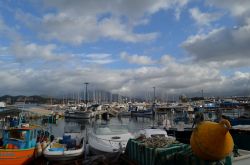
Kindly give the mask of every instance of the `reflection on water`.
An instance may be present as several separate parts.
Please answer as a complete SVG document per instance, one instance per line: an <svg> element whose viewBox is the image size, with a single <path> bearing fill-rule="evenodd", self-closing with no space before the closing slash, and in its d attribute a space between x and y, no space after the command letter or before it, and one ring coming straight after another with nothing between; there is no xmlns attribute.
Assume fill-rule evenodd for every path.
<svg viewBox="0 0 250 165"><path fill-rule="evenodd" d="M92 127L95 123L100 124L113 124L111 125L117 124L121 124L128 125L128 127L129 131L133 133L138 131L138 130L151 127L156 125L156 122L150 118L137 117L139 118L132 117L134 118L126 117L120 117L118 118L112 118L111 117L109 121L98 119L99 120L91 119L93 120L87 119L67 119L61 118L54 124L44 123L43 124L41 119L37 120L31 120L27 122L30 123L40 125L47 131L48 131L53 135L56 137L62 137L64 132L67 128L68 127L75 127L79 129L80 127L81 132L86 135L86 130L88 130L92 128ZM1 125L0 127L1 127L5 124L1 124Z"/></svg>
<svg viewBox="0 0 250 165"><path fill-rule="evenodd" d="M61 118L54 124L42 123L42 119L36 120L32 120L28 122L30 123L40 125L46 130L48 131L56 137L61 136L62 136L64 132L67 127L75 127L81 130L82 133L86 134L86 130L87 131L92 128L92 127L95 123L100 124L121 124L128 125L129 131L133 133L145 128L148 128L153 126L157 126L161 125L163 119L167 119L171 119L171 115L166 115L166 118L163 115L161 120L158 115L154 121L153 118L133 117L134 118L128 117L118 117L112 118L111 117L109 121L98 119L99 120L91 119L67 119ZM215 113L210 116L204 113L205 119L210 119L215 117ZM3 120L0 123L0 127L2 128L4 124ZM238 111L234 112L232 113L241 113ZM229 114L228 111L227 114ZM0 133L1 135L1 130Z"/></svg>
<svg viewBox="0 0 250 165"><path fill-rule="evenodd" d="M154 125L154 121L152 119L148 118L143 118L139 117L141 118L110 118L110 120L108 121L103 120L99 119L97 120L91 119L93 120L87 119L60 119L55 123L57 124L43 124L44 129L49 131L52 134L57 137L60 136L62 136L67 127L74 127L74 126L81 130L81 132L85 134L87 129L88 130L92 128L92 127L95 123L100 124L113 124L111 125L118 124L123 124L128 125L129 131L133 133L138 131L139 130L144 128L148 128ZM39 125L39 121L31 121L34 122ZM41 125L41 120L40 123Z"/></svg>

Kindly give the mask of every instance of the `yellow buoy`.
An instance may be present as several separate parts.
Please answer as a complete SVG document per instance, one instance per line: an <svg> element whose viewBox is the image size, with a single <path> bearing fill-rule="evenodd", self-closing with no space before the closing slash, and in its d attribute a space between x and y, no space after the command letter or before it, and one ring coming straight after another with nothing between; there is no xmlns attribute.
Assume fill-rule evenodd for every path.
<svg viewBox="0 0 250 165"><path fill-rule="evenodd" d="M217 123L208 121L204 121L199 124L193 131L191 136L190 143L194 154L201 158L205 160L220 160L231 154L234 144L232 137L228 130L231 128L230 122L228 120L222 119L220 123Z"/></svg>

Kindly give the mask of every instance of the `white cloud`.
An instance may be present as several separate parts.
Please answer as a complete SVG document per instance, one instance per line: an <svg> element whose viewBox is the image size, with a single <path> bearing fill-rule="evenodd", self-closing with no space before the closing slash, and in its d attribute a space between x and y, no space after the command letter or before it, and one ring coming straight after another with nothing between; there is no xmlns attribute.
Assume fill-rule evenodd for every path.
<svg viewBox="0 0 250 165"><path fill-rule="evenodd" d="M107 64L112 63L116 60L112 59L112 55L111 54L101 53L96 53L94 54L88 54L86 55L86 59L83 60L83 62L93 63L100 64Z"/></svg>
<svg viewBox="0 0 250 165"><path fill-rule="evenodd" d="M88 54L85 56L93 59L103 59L111 57L111 54L103 53L91 53L93 54Z"/></svg>
<svg viewBox="0 0 250 165"><path fill-rule="evenodd" d="M91 42L95 41L100 34L95 17L74 17L63 13L58 13L60 14L49 14L45 16L44 17L42 21L42 28L40 32L41 37L49 40L56 39L61 42L76 44L79 44L83 42Z"/></svg>
<svg viewBox="0 0 250 165"><path fill-rule="evenodd" d="M189 8L189 13L190 13L192 18L196 21L197 24L201 26L206 25L206 26L210 25L210 23L219 19L221 15L222 14L214 13L205 13L201 12L198 8L191 8L190 10Z"/></svg>
<svg viewBox="0 0 250 165"><path fill-rule="evenodd" d="M58 61L65 60L65 55L63 55L55 53L56 47L56 46L52 44L42 46L34 43L26 43L28 44L20 43L13 43L9 49L9 54L13 55L18 60L25 62L35 60L52 61Z"/></svg>
<svg viewBox="0 0 250 165"><path fill-rule="evenodd" d="M103 21L99 23L100 30L102 35L105 37L111 38L115 40L125 41L126 42L130 42L134 43L139 42L151 41L155 39L158 35L158 33L154 33L140 34L136 34L128 30L130 28L119 22L117 21L119 20L109 19L104 19Z"/></svg>
<svg viewBox="0 0 250 165"><path fill-rule="evenodd" d="M156 62L150 58L150 57L142 55L136 55L138 54L132 55L130 55L126 52L122 52L120 55L121 59L128 61L130 63L142 65L148 65L153 64Z"/></svg>
<svg viewBox="0 0 250 165"><path fill-rule="evenodd" d="M157 0L153 1L149 0L144 0L143 2L140 0L123 0L119 1L115 0L110 0L108 3L104 1L103 2L97 1L76 0L73 2L68 3L68 1L66 0L59 1L53 0L45 0L45 4L50 7L55 7L61 11L70 13L78 15L98 15L104 13L108 13L112 14L116 16L125 16L132 21L134 21L142 17L146 14L153 14L161 10L166 10L170 8L184 7L188 2L188 0Z"/></svg>
<svg viewBox="0 0 250 165"><path fill-rule="evenodd" d="M236 0L238 1L232 0L209 0L207 3L213 6L219 7L220 8L227 9L229 11L231 15L235 17L239 20L243 22L250 16L250 10L249 5L250 7L250 1L248 0Z"/></svg>
<svg viewBox="0 0 250 165"><path fill-rule="evenodd" d="M21 66L21 65L0 70L0 76L2 79L0 86L1 93L8 94L23 94L27 95L38 94L46 94L52 96L61 95L66 93L81 92L83 89L83 82L89 81L90 83L89 89L104 89L108 91L116 92L123 95L136 96L144 96L145 92L152 91L152 87L155 86L157 90L157 96L161 93L167 93L170 95L179 95L184 93L188 95L197 95L197 91L204 89L206 94L208 90L211 95L220 96L224 94L242 94L246 90L249 79L249 73L240 72L238 71L231 76L226 77L221 74L219 69L196 63L192 63L192 67L188 64L184 64L173 61L166 65L162 65L146 67L145 66L134 69L127 69L113 70L102 67L90 66L80 66L69 68L61 67L51 68L47 66L41 66L35 69ZM4 64L0 68L5 68L5 66L10 64ZM95 57L97 55L88 55L91 57Z"/></svg>
<svg viewBox="0 0 250 165"><path fill-rule="evenodd" d="M148 16L162 10L167 10L173 8L177 10L180 16L181 8L185 6L188 2L188 0L158 0L154 1L148 0L143 1L137 0L121 0L123 1L112 0L108 2L92 1L86 1L78 0L68 3L68 1L53 1L49 0L44 2L45 8L54 9L53 12L48 12L40 17L35 16L28 13L25 13L19 10L16 15L17 19L23 22L30 28L38 33L41 38L51 41L55 39L61 42L77 45L88 42L93 42L103 38L125 42L130 42L134 43L152 41L156 39L159 34L156 32L150 32L138 33L134 31L134 28L139 25L146 25L149 21Z"/></svg>
<svg viewBox="0 0 250 165"><path fill-rule="evenodd" d="M102 38L107 38L115 40L134 43L139 42L151 41L157 38L158 33L148 33L142 34L134 33L131 28L127 25L123 23L118 19L114 18L105 18L98 22L98 18L91 16L78 16L76 17L67 13L61 13L57 14L49 14L45 16L42 21L43 26L43 30L40 34L40 36L49 40L56 39L62 42L77 44L96 41Z"/></svg>
<svg viewBox="0 0 250 165"><path fill-rule="evenodd" d="M1 79L0 90L2 94L47 94L53 96L69 92L78 92L83 90L83 82L90 81L90 88L104 89L125 95L136 96L143 96L147 91L151 91L154 85L157 89L157 94L162 92L177 95L185 93L197 95L196 91L203 89L214 95L243 94L249 82L249 73L237 71L225 76L221 67L246 67L250 65L249 59L250 27L248 1L228 1L217 1L209 0L210 4L227 9L238 20L245 20L233 29L221 28L215 29L208 33L201 33L190 37L181 45L192 55L188 63L184 63L170 55L165 55L155 60L149 56L124 52L120 53L120 58L130 63L137 64L137 68L129 69L108 69L107 64L117 62L111 54L102 53L102 47L89 54L80 51L91 51L87 46L94 47L92 43L85 47L80 44L104 40L112 40L133 43L154 41L161 34L154 31L142 31L137 29L149 23L151 16L160 11L165 10L172 10L178 20L182 12L189 0L143 0L125 0L97 1L77 0L70 2L66 0L57 1L53 0L47 0L35 14L28 13L20 8L16 13L15 21L17 21L16 29L7 26L2 18L0 18L0 32L7 40L11 39L11 44L5 49L0 49L1 57L0 62L1 66L0 75ZM208 25L220 16L215 13L204 13L194 7L190 12L199 25ZM26 31L21 40L16 33ZM126 49L131 50L134 45L126 44ZM83 47L73 47L67 43L78 45ZM9 55L11 59L6 60Z"/></svg>
<svg viewBox="0 0 250 165"><path fill-rule="evenodd" d="M176 60L170 55L163 55L160 60L160 63L163 64L168 64Z"/></svg>
<svg viewBox="0 0 250 165"><path fill-rule="evenodd" d="M175 13L174 13L176 20L179 20L181 15L181 13L184 7L188 4L189 0L178 0L174 2L177 4L173 5L176 7L174 7L175 9Z"/></svg>
<svg viewBox="0 0 250 165"><path fill-rule="evenodd" d="M204 62L222 62L227 65L233 67L242 67L250 65L250 58L249 53L250 55L250 49L249 45L250 41L250 25L245 25L234 29L227 29L225 28L215 29L207 34L198 34L194 36L189 37L182 45L197 61Z"/></svg>
<svg viewBox="0 0 250 165"><path fill-rule="evenodd" d="M1 15L0 16L0 33L1 39L6 40L18 40L20 39L20 35L16 32L15 27L11 27L6 24L5 21Z"/></svg>

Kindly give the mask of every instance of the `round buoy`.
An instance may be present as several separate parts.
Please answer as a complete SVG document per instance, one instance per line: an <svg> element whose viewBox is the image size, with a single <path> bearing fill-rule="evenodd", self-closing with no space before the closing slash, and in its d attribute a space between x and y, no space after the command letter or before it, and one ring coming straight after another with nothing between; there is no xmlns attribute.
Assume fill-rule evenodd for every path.
<svg viewBox="0 0 250 165"><path fill-rule="evenodd" d="M204 121L199 124L198 125L194 130L192 133L190 141L191 146L194 153L196 155L201 158L205 160L220 160L231 154L233 150L234 143L231 135L228 130L231 126L229 122L229 121L223 119L220 123L217 123L208 121Z"/></svg>

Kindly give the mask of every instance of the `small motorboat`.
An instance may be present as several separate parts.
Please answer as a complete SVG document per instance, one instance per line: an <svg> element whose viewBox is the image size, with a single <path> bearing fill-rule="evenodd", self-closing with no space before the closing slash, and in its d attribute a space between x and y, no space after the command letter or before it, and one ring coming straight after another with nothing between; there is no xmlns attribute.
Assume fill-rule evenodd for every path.
<svg viewBox="0 0 250 165"><path fill-rule="evenodd" d="M55 139L47 146L43 152L45 158L49 160L50 161L60 161L73 160L79 158L83 156L84 148L83 134L79 131L75 132L70 131L72 132L64 132L64 133L63 137L59 137Z"/></svg>
<svg viewBox="0 0 250 165"><path fill-rule="evenodd" d="M76 144L76 140L69 135L64 134L63 138L59 138L55 140L49 145L46 148L43 152L45 158L49 160L50 161L57 161L72 160L76 159L82 156L84 151L84 144L81 140L79 145Z"/></svg>
<svg viewBox="0 0 250 165"><path fill-rule="evenodd" d="M120 152L121 154L125 150L127 143L129 139L135 137L128 130L128 126L126 125L95 125L93 129L89 132L88 139L89 149L91 153L96 155L99 154L109 154L113 153L115 154Z"/></svg>

